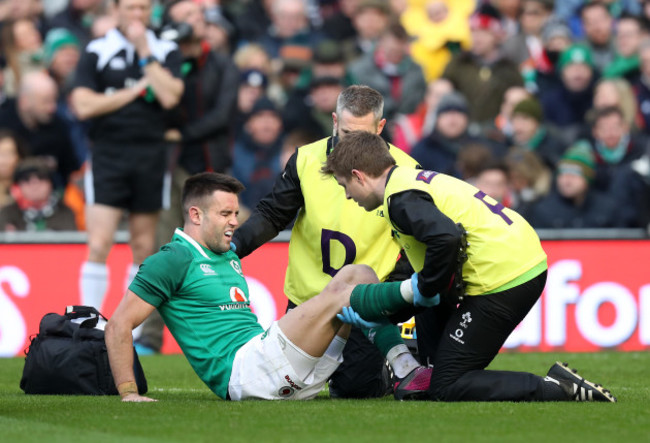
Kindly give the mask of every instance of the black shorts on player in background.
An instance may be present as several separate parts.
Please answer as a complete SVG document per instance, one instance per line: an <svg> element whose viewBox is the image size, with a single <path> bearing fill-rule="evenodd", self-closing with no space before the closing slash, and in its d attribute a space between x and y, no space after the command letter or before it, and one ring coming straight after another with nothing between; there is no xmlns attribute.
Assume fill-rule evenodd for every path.
<svg viewBox="0 0 650 443"><path fill-rule="evenodd" d="M521 372L484 370L493 360L510 334L524 318L542 294L547 276L546 271L529 281L502 292L478 296L466 296L457 307L440 305L416 315L417 340L420 359L423 364L429 363L434 365L429 392L431 399L446 401L528 401L541 399L540 384L544 378L533 374Z"/></svg>
<svg viewBox="0 0 650 443"><path fill-rule="evenodd" d="M96 143L92 149L89 174L86 184L86 191L87 199L90 204L101 204L123 209L136 213L156 212L167 204L169 191L168 186L164 186L167 169L167 145L163 143L141 143L132 145L107 143Z"/></svg>

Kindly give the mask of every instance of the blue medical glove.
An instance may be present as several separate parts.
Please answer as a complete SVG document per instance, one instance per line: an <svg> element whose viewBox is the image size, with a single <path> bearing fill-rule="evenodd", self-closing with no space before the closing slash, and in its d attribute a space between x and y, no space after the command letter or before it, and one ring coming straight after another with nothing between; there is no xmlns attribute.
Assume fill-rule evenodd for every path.
<svg viewBox="0 0 650 443"><path fill-rule="evenodd" d="M414 273L411 278L411 284L414 295L413 303L415 307L428 307L437 306L440 302L440 294L436 294L435 296L431 297L426 297L421 294L418 288L418 273Z"/></svg>
<svg viewBox="0 0 650 443"><path fill-rule="evenodd" d="M236 252L237 248L235 243L231 241L230 244L230 249L232 252Z"/></svg>
<svg viewBox="0 0 650 443"><path fill-rule="evenodd" d="M374 322L365 320L359 316L359 314L354 311L352 307L343 307L341 313L337 314L337 318L344 323L350 324L358 328L370 329L374 328L379 327L385 324L385 323Z"/></svg>

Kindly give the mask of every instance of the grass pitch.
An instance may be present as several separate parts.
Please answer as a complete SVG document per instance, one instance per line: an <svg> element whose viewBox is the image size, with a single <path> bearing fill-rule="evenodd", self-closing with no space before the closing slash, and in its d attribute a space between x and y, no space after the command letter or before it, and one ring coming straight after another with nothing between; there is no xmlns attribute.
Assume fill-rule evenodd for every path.
<svg viewBox="0 0 650 443"><path fill-rule="evenodd" d="M160 400L156 403L124 404L114 397L27 396L20 390L19 383L24 362L22 358L0 359L0 442L68 442L72 441L119 442L225 441L230 442L399 442L412 443L425 441L442 442L639 442L650 442L650 352L629 353L605 352L589 354L500 354L489 368L528 371L543 375L556 360L567 361L588 379L609 388L619 400L618 404L592 403L463 403L397 402L390 397L374 400L330 400L325 392L315 400L307 402L266 402L262 401L232 402L221 401L204 386L181 355L142 357L141 361L149 382L149 395Z"/></svg>

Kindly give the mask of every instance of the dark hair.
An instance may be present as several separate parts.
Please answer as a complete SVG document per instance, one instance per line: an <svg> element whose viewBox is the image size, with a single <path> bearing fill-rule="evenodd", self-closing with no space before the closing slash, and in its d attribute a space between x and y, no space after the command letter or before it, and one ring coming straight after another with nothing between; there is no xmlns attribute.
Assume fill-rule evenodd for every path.
<svg viewBox="0 0 650 443"><path fill-rule="evenodd" d="M164 7L161 21L161 25L164 26L173 23L174 21L171 16L171 10L178 4L187 0L169 0L164 3Z"/></svg>
<svg viewBox="0 0 650 443"><path fill-rule="evenodd" d="M190 206L196 205L201 206L205 205L205 199L216 191L225 191L223 192L238 194L244 190L244 185L235 178L225 174L210 172L202 172L194 175L187 179L183 187L181 201L184 213L184 217L186 217Z"/></svg>
<svg viewBox="0 0 650 443"><path fill-rule="evenodd" d="M402 42L406 42L411 38L405 29L399 21L399 20L395 19L390 21L385 31L384 30L384 35L389 35Z"/></svg>
<svg viewBox="0 0 650 443"><path fill-rule="evenodd" d="M377 123L383 117L384 100L382 95L374 89L365 85L353 85L344 89L337 98L336 113L340 118L341 113L345 110L349 111L354 117L362 117L372 112Z"/></svg>
<svg viewBox="0 0 650 443"><path fill-rule="evenodd" d="M611 18L612 14L605 2L598 0L594 0L592 1L587 1L582 4L578 9L580 18L583 18L583 15L587 9L604 9Z"/></svg>
<svg viewBox="0 0 650 443"><path fill-rule="evenodd" d="M372 177L378 177L388 168L395 165L396 163L389 151L386 141L379 136L375 134L363 131L353 131L348 134L338 142L335 148L328 156L326 162L321 169L322 173L328 175L336 175L345 178L352 176L352 170L355 169L362 171Z"/></svg>
<svg viewBox="0 0 650 443"><path fill-rule="evenodd" d="M622 109L618 106L605 106L607 107L593 109L593 112L591 116L591 123L594 127L600 119L614 115L618 115L625 122L625 117Z"/></svg>
<svg viewBox="0 0 650 443"><path fill-rule="evenodd" d="M29 180L34 176L35 176L42 180L47 180L53 183L53 176L54 172L47 159L39 156L31 156L20 161L15 170L13 179L14 183L18 183Z"/></svg>
<svg viewBox="0 0 650 443"><path fill-rule="evenodd" d="M0 141L8 138L13 140L15 145L18 156L21 160L25 158L29 155L29 150L26 144L22 138L16 135L13 131L6 129L0 129Z"/></svg>

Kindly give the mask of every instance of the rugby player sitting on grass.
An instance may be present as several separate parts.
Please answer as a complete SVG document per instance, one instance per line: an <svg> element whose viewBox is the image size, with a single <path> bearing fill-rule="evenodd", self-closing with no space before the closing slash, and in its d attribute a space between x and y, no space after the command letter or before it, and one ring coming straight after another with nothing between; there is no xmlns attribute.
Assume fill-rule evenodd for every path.
<svg viewBox="0 0 650 443"><path fill-rule="evenodd" d="M145 260L105 329L105 338L114 380L124 402L154 401L138 394L133 371L132 332L156 307L197 374L215 394L224 399L307 399L316 397L341 361L341 354L350 330L337 316L348 304L356 283L377 283L378 279L374 271L366 265L347 265L325 287L320 294L297 306L265 331L250 308L248 288L237 256L231 249L232 234L238 225L237 216L239 209L238 194L244 187L234 178L218 173L203 173L190 177L185 183L182 194L185 227L177 229L171 241L158 252ZM395 358L389 351L395 347L393 335L383 335L378 332L373 341L390 362ZM411 306L400 297L399 305ZM340 317L349 322L349 318L343 312Z"/></svg>

